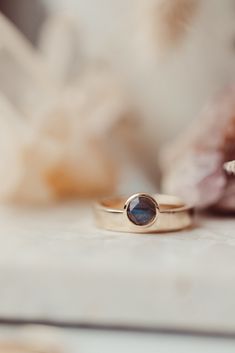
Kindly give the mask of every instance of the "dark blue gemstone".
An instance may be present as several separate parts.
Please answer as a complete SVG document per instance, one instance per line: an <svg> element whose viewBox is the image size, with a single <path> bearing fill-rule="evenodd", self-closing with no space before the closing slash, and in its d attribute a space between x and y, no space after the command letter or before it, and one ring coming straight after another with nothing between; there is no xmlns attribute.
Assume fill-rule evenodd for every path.
<svg viewBox="0 0 235 353"><path fill-rule="evenodd" d="M136 196L135 198L131 200L127 208L127 214L130 221L136 225L141 226L147 225L153 221L155 219L156 215L156 206L153 200L150 198L146 196Z"/></svg>

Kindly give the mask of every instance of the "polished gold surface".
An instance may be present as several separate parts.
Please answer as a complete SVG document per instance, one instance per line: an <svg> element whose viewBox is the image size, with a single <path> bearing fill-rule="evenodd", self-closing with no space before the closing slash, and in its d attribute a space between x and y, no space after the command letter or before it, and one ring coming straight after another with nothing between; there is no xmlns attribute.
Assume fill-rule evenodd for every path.
<svg viewBox="0 0 235 353"><path fill-rule="evenodd" d="M193 208L188 206L178 198L173 196L157 194L151 196L156 201L157 213L155 220L148 225L143 226L134 224L127 218L127 205L130 200L139 195L147 195L145 194L136 194L128 198L120 198L120 197L101 200L94 205L94 213L97 225L100 227L108 230L124 232L145 233L153 233L175 231L186 228L192 225L193 213Z"/></svg>

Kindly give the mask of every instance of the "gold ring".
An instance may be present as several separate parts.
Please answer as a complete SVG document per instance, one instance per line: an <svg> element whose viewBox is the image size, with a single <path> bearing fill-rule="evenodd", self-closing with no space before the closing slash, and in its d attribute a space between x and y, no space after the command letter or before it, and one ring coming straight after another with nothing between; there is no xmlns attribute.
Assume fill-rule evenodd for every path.
<svg viewBox="0 0 235 353"><path fill-rule="evenodd" d="M229 174L234 174L235 176L235 160L231 161L224 163L224 170Z"/></svg>
<svg viewBox="0 0 235 353"><path fill-rule="evenodd" d="M97 225L100 227L108 230L124 232L147 233L154 233L181 230L188 227L192 224L193 214L193 207L188 206L177 197L173 196L157 194L152 196L145 193L139 193L133 195L127 199L123 198L114 198L104 199L98 202L94 206L94 213Z"/></svg>

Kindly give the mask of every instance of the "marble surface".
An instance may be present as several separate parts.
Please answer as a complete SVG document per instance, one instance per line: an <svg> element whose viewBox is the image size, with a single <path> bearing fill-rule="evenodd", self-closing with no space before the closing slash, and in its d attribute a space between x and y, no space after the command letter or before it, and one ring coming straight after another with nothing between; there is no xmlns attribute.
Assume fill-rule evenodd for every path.
<svg viewBox="0 0 235 353"><path fill-rule="evenodd" d="M186 231L160 235L143 235L112 233L97 229L93 224L90 205L71 204L48 208L15 208L1 207L0 212L0 319L40 321L51 321L59 323L130 327L138 327L190 331L235 333L235 218L198 217L194 228Z"/></svg>
<svg viewBox="0 0 235 353"><path fill-rule="evenodd" d="M31 344L38 347L26 352L30 353L36 352L49 353L121 353L187 353L197 353L201 352L212 353L234 353L235 349L235 340L231 339L207 337L164 334L156 334L140 332L130 332L101 330L75 329L65 329L50 327L35 327L31 326L21 327L0 326L0 353L14 353L11 351L1 350L1 343L5 341L23 345ZM13 351L18 353L23 351L18 351Z"/></svg>

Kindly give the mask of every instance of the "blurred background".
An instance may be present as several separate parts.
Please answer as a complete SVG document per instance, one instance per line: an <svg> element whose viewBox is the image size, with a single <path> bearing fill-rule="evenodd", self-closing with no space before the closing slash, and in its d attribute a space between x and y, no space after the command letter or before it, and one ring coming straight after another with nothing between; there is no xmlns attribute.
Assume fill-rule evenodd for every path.
<svg viewBox="0 0 235 353"><path fill-rule="evenodd" d="M139 189L160 190L160 185L165 192L176 193L198 206L202 198L202 208L217 204L224 196L229 180L222 174L222 163L234 157L234 136L228 137L226 131L233 128L233 97L223 107L214 108L215 114L210 118L202 112L212 99L212 109L219 94L233 85L235 70L235 25L234 19L235 5L233 0L218 1L178 0L117 1L113 0L61 1L0 1L1 12L18 28L19 32L2 18L2 29L0 66L2 113L2 153L4 157L0 165L0 176L4 181L0 196L2 200L39 203L70 197L95 197L113 192L130 192ZM212 137L214 129L218 132L218 140L202 147L207 153L202 155L197 147ZM213 198L205 191L208 185L207 179L216 191ZM234 209L230 202L223 201L222 208ZM221 127L221 121L228 119L226 126ZM214 116L222 110L221 118ZM8 145L9 139L14 140L14 144ZM186 151L191 151L191 156L186 155ZM226 144L229 139L229 149Z"/></svg>
<svg viewBox="0 0 235 353"><path fill-rule="evenodd" d="M3 130L9 132L3 134L1 147L4 155L0 171L4 186L0 192L0 199L39 203L70 197L94 197L112 192L130 192L139 189L160 190L160 184L165 192L176 193L199 206L202 197L202 208L217 204L224 196L229 180L222 174L222 164L234 156L234 137L230 135L227 149L228 137L226 131L233 128L232 118L234 110L232 97L219 118L215 116L221 109L222 105L214 109L216 113L210 118L203 112L210 101L233 85L235 70L235 24L234 20L235 4L233 0L218 1L178 0L117 1L113 0L62 1L0 1L0 10L20 29L21 35L1 17L3 29L0 68L2 103L5 117L14 115L13 119L2 118ZM203 156L197 147L209 139L215 129L218 133L218 139L203 147L206 152ZM208 180L216 190L214 198L204 192L209 184L204 180ZM234 209L230 202L223 201L222 208ZM14 177L8 178L10 170L14 170ZM226 126L221 127L221 120L227 120ZM8 145L9 137L15 144ZM191 156L186 155L186 151L191 151ZM22 184L27 186L22 192ZM28 164L24 158L26 153Z"/></svg>

